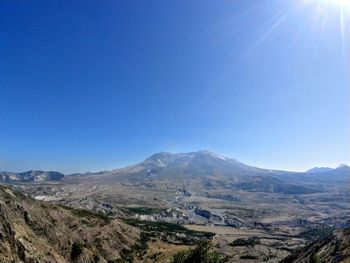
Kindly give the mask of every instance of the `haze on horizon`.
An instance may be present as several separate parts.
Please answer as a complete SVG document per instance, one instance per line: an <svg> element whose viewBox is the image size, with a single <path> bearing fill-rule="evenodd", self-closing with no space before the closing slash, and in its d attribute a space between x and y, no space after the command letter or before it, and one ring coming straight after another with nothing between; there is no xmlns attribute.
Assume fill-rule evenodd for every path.
<svg viewBox="0 0 350 263"><path fill-rule="evenodd" d="M148 2L130 1L25 1L20 4L15 1L1 1L0 9L0 170L17 172L31 169L56 170L66 173L105 170L121 167L141 161L153 153L162 151L186 152L208 149L218 154L231 157L248 164L264 168L304 171L315 166L335 167L342 163L349 164L350 150L350 5L330 4L332 0L295 0L179 1L157 1Z"/></svg>

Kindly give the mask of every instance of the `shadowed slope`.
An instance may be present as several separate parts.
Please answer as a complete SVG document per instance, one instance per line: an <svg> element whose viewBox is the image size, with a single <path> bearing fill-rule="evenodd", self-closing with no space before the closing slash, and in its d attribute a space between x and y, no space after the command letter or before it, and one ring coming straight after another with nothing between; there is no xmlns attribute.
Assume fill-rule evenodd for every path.
<svg viewBox="0 0 350 263"><path fill-rule="evenodd" d="M130 226L125 225L117 220L111 220L104 216L81 210L73 210L33 200L27 197L7 186L0 185L0 262L29 262L34 263L45 262L72 262L73 256L75 262L94 262L95 259L113 260L119 258L119 252L124 248L129 248L138 238L139 231Z"/></svg>

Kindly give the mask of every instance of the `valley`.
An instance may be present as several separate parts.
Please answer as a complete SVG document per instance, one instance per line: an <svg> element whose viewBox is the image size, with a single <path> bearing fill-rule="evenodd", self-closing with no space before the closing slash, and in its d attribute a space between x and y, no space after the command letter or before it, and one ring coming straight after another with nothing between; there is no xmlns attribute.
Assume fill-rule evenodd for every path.
<svg viewBox="0 0 350 263"><path fill-rule="evenodd" d="M178 154L162 153L156 154L136 165L108 172L69 175L59 180L25 182L15 181L9 182L22 192L34 199L76 209L83 209L121 220L136 220L132 227L137 227L144 222L170 223L183 225L186 229L215 234L212 242L216 250L230 262L279 262L292 253L329 233L332 229L345 227L350 217L349 167L343 167L322 173L296 173L262 169L245 165L234 160L205 151L194 153ZM159 250L168 251L167 245L159 245ZM164 255L159 257L160 263L164 259ZM177 241L177 245L187 245ZM175 241L165 243L170 245ZM154 246L148 246L154 251ZM313 180L318 176L320 180Z"/></svg>

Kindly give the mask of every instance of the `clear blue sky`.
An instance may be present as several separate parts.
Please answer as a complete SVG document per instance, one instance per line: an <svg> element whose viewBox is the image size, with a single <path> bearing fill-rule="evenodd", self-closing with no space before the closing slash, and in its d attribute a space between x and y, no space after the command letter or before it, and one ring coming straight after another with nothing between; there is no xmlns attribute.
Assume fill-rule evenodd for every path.
<svg viewBox="0 0 350 263"><path fill-rule="evenodd" d="M325 0L256 0L132 1L105 0L99 1L4 1L0 2L0 170L22 171L30 169L58 170L65 172L91 171L116 168L139 161L157 151L184 152L205 149L233 157L246 163L263 167L293 170L304 170L314 166L335 166L350 160L350 28L350 9L340 14L340 5L329 3Z"/></svg>

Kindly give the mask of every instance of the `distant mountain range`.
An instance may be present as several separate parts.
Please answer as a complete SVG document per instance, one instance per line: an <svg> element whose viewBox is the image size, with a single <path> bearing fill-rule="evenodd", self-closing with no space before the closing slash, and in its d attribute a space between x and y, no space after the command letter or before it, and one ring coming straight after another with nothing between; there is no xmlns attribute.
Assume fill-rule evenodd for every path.
<svg viewBox="0 0 350 263"><path fill-rule="evenodd" d="M339 166L335 168L325 167L315 167L306 171L306 173L324 173L331 172L337 170L347 169L350 167L345 164L340 164Z"/></svg>
<svg viewBox="0 0 350 263"><path fill-rule="evenodd" d="M314 167L314 168L307 170L306 173L323 173L332 171L334 169L327 167Z"/></svg>
<svg viewBox="0 0 350 263"><path fill-rule="evenodd" d="M64 178L64 174L60 173L61 172L47 171L31 170L29 171L20 173L6 172L0 172L0 179L1 181L12 182L10 181L19 182L33 182L52 181L56 181L61 179Z"/></svg>
<svg viewBox="0 0 350 263"><path fill-rule="evenodd" d="M118 181L138 182L153 181L199 180L203 184L203 180L208 184L220 182L233 189L240 189L252 191L276 191L288 193L291 192L308 192L313 191L299 186L305 183L312 182L317 178L321 181L343 180L350 177L350 166L342 165L334 169L326 167L318 167L311 169L304 173L264 169L244 164L234 159L226 157L204 150L203 151L184 153L173 153L165 152L155 153L140 163L123 168L110 171L104 171L96 173L75 174L64 176L62 173L50 171L30 171L22 173L18 173L4 172L0 173L0 180L10 182L29 182L52 181L75 178L86 179L93 178L99 181L107 181L111 182Z"/></svg>

